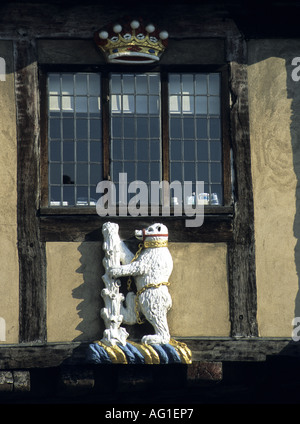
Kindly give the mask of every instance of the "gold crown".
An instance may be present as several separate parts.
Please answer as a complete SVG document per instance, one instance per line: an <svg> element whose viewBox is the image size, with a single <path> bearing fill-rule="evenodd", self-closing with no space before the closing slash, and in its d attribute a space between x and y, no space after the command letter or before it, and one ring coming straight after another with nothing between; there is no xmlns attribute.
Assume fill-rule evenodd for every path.
<svg viewBox="0 0 300 424"><path fill-rule="evenodd" d="M94 37L97 46L102 50L105 55L106 59L109 63L146 64L159 61L162 54L167 46L168 35L167 31L159 31L152 23L145 26L140 22L136 20L132 20L130 23L120 24L116 24L106 29L103 29L95 32Z"/></svg>

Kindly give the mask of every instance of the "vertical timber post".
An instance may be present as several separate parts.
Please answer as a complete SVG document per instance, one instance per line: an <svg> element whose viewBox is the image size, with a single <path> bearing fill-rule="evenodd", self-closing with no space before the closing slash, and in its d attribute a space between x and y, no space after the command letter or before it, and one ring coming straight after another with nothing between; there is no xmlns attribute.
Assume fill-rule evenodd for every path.
<svg viewBox="0 0 300 424"><path fill-rule="evenodd" d="M18 208L17 212L18 222L19 286L20 293L19 310L19 342L44 342L46 338L46 262L45 243L40 240L39 220L38 216L40 184L39 157L39 125L38 72L36 58L36 50L35 41L24 38L15 42L15 82L17 125L18 159Z"/></svg>
<svg viewBox="0 0 300 424"><path fill-rule="evenodd" d="M233 224L233 239L228 246L229 292L231 331L231 337L253 337L258 336L257 315L257 300L255 254L254 217L253 192L252 186L250 140L247 79L246 46L244 38L236 35L227 40L227 58L230 64L230 76L229 87L231 99L230 113L232 149L234 163L235 179L234 193L235 199L235 206Z"/></svg>

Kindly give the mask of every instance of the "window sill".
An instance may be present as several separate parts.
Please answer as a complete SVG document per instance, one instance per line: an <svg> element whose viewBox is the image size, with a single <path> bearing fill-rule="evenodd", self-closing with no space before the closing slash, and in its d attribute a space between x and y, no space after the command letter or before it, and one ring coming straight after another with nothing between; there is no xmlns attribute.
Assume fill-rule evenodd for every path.
<svg viewBox="0 0 300 424"><path fill-rule="evenodd" d="M40 208L39 214L42 218L44 216L48 216L61 215L59 216L88 215L99 216L99 218L104 219L108 219L109 215L105 217L101 217L98 215L94 206L89 206L59 207L44 207ZM218 206L204 205L204 216L213 215L232 215L234 210L232 206ZM139 218L160 217L169 218L161 213L155 215L151 214L151 209L149 208L148 216L133 217L129 215L125 216L119 216L117 211L116 216L111 216L112 219L116 219L131 218L135 219ZM174 208L170 207L170 217L180 219L186 219L186 217L183 213L182 216L174 216Z"/></svg>
<svg viewBox="0 0 300 424"><path fill-rule="evenodd" d="M166 225L169 230L169 242L227 242L232 240L232 229L233 207L213 206L205 206L204 211L204 220L201 226L197 227L187 227L185 222L189 219L194 219L194 217L180 216L148 216L141 216L137 217L129 216L112 216L100 217L96 212L95 207L53 208L43 208L39 211L41 238L44 242L52 241L61 242L71 241L75 242L94 241L102 241L102 235L101 229L104 222L110 221L119 223L120 234L121 238L126 239L131 238L135 229L145 228L153 223L153 220L158 220Z"/></svg>

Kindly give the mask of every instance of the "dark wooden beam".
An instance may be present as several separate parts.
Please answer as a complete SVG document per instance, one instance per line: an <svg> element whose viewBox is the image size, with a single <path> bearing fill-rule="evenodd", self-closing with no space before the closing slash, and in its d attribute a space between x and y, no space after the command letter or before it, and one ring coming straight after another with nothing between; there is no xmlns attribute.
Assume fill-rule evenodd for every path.
<svg viewBox="0 0 300 424"><path fill-rule="evenodd" d="M255 256L254 217L253 194L251 170L250 134L249 126L247 68L245 63L246 55L246 44L242 37L236 37L228 43L230 54L230 79L231 111L230 110L232 148L234 161L235 179L234 191L235 199L235 205L233 221L233 239L228 245L228 263L231 336L258 336L257 316L257 302Z"/></svg>
<svg viewBox="0 0 300 424"><path fill-rule="evenodd" d="M176 338L178 341L186 343L192 352L192 357L193 361L225 362L238 361L264 361L271 356L279 356L299 358L300 352L300 346L299 342L295 342L288 338L254 338L237 339L231 338ZM4 370L9 369L19 369L42 368L57 367L63 365L84 365L88 344L86 343L73 342L71 343L59 343L39 344L25 343L21 345L4 345L0 346L0 369Z"/></svg>
<svg viewBox="0 0 300 424"><path fill-rule="evenodd" d="M37 341L44 342L46 338L46 266L45 243L40 241L39 221L37 214L39 203L39 136L37 66L35 60L36 55L35 44L29 40L24 39L15 43L15 82L17 121L18 163L18 203L17 207L18 227L19 279L20 288L19 319L19 342Z"/></svg>
<svg viewBox="0 0 300 424"><path fill-rule="evenodd" d="M104 222L109 221L118 223L120 228L120 236L124 239L128 239L134 237L134 230L145 228L155 222L162 222L169 228L169 242L227 242L232 240L232 216L229 214L209 215L205 215L203 224L199 227L186 227L185 220L191 218L179 217L114 217L108 217L102 218L94 214L86 215L53 215L42 215L40 219L41 236L43 241L74 241L78 242L87 241L98 241L102 240L102 235L101 230Z"/></svg>

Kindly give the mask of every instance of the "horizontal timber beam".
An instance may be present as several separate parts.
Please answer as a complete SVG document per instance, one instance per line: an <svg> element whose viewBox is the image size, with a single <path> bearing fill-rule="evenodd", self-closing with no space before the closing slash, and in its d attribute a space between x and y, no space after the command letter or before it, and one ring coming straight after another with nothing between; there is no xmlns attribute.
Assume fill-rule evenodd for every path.
<svg viewBox="0 0 300 424"><path fill-rule="evenodd" d="M295 342L288 338L246 338L242 339L226 338L176 338L178 341L186 343L188 347L192 350L193 357L193 361L225 362L242 361L256 362L261 361L265 361L268 356L279 356L296 357L300 358L300 342ZM23 369L57 367L63 365L84 365L85 354L88 343L71 342L69 343L58 343L36 344L24 343L20 345L0 345L0 369Z"/></svg>

